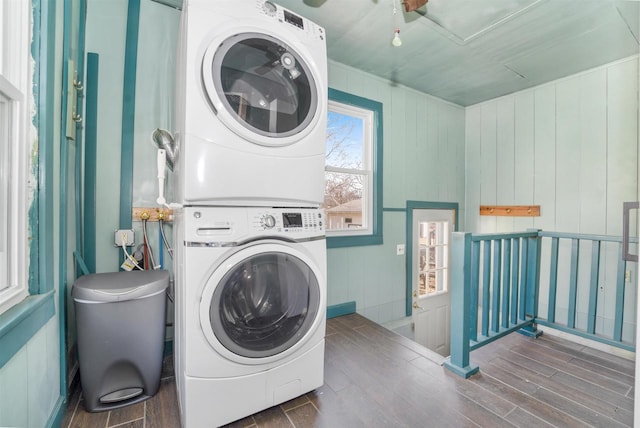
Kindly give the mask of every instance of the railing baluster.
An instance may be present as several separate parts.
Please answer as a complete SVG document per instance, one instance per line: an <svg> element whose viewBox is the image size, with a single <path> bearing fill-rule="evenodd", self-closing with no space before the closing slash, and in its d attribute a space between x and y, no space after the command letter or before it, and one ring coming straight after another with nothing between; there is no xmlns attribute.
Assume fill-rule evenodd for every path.
<svg viewBox="0 0 640 428"><path fill-rule="evenodd" d="M567 327L571 328L575 328L576 314L577 283L578 277L578 269L579 247L579 239L572 239L571 261L570 272L569 295L569 304L567 322Z"/></svg>
<svg viewBox="0 0 640 428"><path fill-rule="evenodd" d="M493 240L493 247L494 252L493 259L493 264L492 307L491 328L493 332L499 332L500 305L501 289L501 263L502 259L501 255L502 249L502 240Z"/></svg>
<svg viewBox="0 0 640 428"><path fill-rule="evenodd" d="M470 336L471 340L476 341L478 340L478 305L480 258L480 241L472 241L471 259L472 257L471 266L471 272L470 297L471 307L469 308L470 314Z"/></svg>
<svg viewBox="0 0 640 428"><path fill-rule="evenodd" d="M523 237L522 241L522 251L520 263L519 299L519 311L518 309L519 316L519 320L522 321L526 320L526 295L527 271L528 249L528 239Z"/></svg>
<svg viewBox="0 0 640 428"><path fill-rule="evenodd" d="M601 241L592 241L591 273L589 297L587 333L595 334L598 292L600 256Z"/></svg>
<svg viewBox="0 0 640 428"><path fill-rule="evenodd" d="M502 299L501 324L503 328L508 328L509 324L510 294L511 286L510 288L511 272L510 266L511 252L511 239L504 239L503 266L503 276Z"/></svg>
<svg viewBox="0 0 640 428"><path fill-rule="evenodd" d="M623 244L620 242L617 269L616 292L616 306L613 336L614 341L622 341L623 320L624 312L625 285L626 267L626 262L624 259L624 253Z"/></svg>
<svg viewBox="0 0 640 428"><path fill-rule="evenodd" d="M484 241L483 260L483 282L482 284L483 288L482 311L482 327L481 334L487 338L489 329L490 301L490 294L491 254L491 240L488 239Z"/></svg>
<svg viewBox="0 0 640 428"><path fill-rule="evenodd" d="M512 270L511 289L511 315L510 319L512 324L517 324L518 296L518 281L520 249L520 242L521 238L514 238L513 243L512 260L511 264L513 268Z"/></svg>
<svg viewBox="0 0 640 428"><path fill-rule="evenodd" d="M550 263L549 295L548 299L548 313L547 317L550 322L555 322L556 303L557 291L557 282L558 262L558 258L559 238L552 238L551 258Z"/></svg>

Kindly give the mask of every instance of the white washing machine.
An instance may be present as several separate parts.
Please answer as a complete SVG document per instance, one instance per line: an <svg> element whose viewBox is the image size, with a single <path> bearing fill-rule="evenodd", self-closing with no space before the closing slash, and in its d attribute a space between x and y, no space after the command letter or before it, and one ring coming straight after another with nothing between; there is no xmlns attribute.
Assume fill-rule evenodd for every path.
<svg viewBox="0 0 640 428"><path fill-rule="evenodd" d="M325 320L326 316L326 251L324 217L321 209L272 208L264 207L189 207L177 211L175 216L176 258L176 294L175 371L183 428L211 427L225 424L294 398L319 387L323 384Z"/></svg>
<svg viewBox="0 0 640 428"><path fill-rule="evenodd" d="M175 169L175 190L177 202L188 205L295 206L317 206L323 201L327 100L327 66L324 28L267 0L184 0L176 77L176 130L177 157Z"/></svg>

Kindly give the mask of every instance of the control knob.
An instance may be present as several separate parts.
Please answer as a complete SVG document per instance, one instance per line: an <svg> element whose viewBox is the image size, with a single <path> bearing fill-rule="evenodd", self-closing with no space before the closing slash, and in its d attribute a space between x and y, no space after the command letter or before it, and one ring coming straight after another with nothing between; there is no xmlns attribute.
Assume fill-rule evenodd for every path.
<svg viewBox="0 0 640 428"><path fill-rule="evenodd" d="M262 217L262 224L265 229L272 229L276 224L276 220L274 216L272 215L266 215Z"/></svg>
<svg viewBox="0 0 640 428"><path fill-rule="evenodd" d="M263 5L264 12L269 16L273 16L276 14L277 10L277 6L273 3L270 1L266 1Z"/></svg>

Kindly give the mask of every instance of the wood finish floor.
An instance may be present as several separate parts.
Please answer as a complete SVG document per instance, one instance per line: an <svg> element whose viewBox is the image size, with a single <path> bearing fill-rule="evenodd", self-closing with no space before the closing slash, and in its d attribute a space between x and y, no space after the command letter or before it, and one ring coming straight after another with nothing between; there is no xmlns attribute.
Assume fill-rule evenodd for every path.
<svg viewBox="0 0 640 428"><path fill-rule="evenodd" d="M633 426L634 363L628 360L556 338L543 336L536 340L515 333L471 353L472 362L480 365L480 373L467 380L455 376L439 365L443 359L402 336L396 334L358 315L354 314L329 320L327 324L325 371L325 385L301 397L233 423L230 427L492 427L616 427ZM63 427L108 427L179 428L178 408L171 361L168 357L159 393L150 400L124 409L100 413L87 413L84 409L80 392L76 392L69 401Z"/></svg>

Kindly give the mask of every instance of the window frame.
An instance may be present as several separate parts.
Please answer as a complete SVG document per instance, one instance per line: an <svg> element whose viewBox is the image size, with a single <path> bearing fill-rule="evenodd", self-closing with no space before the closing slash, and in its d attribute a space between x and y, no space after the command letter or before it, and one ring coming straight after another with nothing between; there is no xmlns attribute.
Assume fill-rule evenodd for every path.
<svg viewBox="0 0 640 428"><path fill-rule="evenodd" d="M367 197L363 195L364 214L368 214L367 223L368 227L366 230L360 229L352 231L327 231L327 248L336 248L371 245L379 245L383 243L382 230L382 203L383 197L382 193L383 159L383 108L382 103L335 89L329 87L328 98L331 104L338 104L346 106L345 111L349 111L349 107L364 111L370 114L372 127L371 136L371 146L369 150L365 149L363 156L370 156L370 160L362 158L364 163L369 162L371 169L367 170L369 175L368 180L370 191ZM344 171L339 168L325 167L325 171L351 173L351 171ZM363 170L359 170L361 175Z"/></svg>
<svg viewBox="0 0 640 428"><path fill-rule="evenodd" d="M4 237L0 233L0 249L3 245L8 250L1 257L6 257L7 269L0 277L0 314L6 312L29 296L29 288L27 272L28 266L28 230L26 222L27 214L28 175L27 171L28 153L34 138L28 123L29 106L31 98L29 57L28 40L25 36L31 34L28 16L30 9L27 2L13 3L3 5L2 17L4 21L1 38L2 49L5 53L0 70L0 93L5 100L6 140L1 142L4 146L6 156L5 171L7 205L3 207L7 229ZM0 172L4 169L0 164Z"/></svg>
<svg viewBox="0 0 640 428"><path fill-rule="evenodd" d="M22 212L21 219L24 225L23 282L27 291L27 297L0 314L0 368L10 361L47 322L59 312L61 329L63 324L64 307L55 308L54 254L53 249L53 207L54 191L53 168L54 162L55 80L55 3L39 0L1 3L0 19L5 25L0 26L0 46L8 43L9 49L1 49L0 64L10 64L10 68L0 65L4 74L19 77L10 79L20 87L25 96L22 120L24 164L22 164L24 179L21 183ZM61 381L61 394L67 387ZM64 342L61 338L60 348L64 350ZM61 369L65 360L61 355Z"/></svg>

